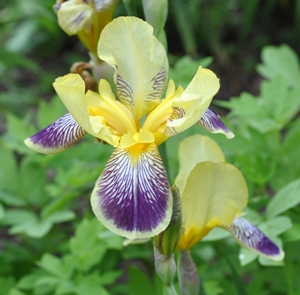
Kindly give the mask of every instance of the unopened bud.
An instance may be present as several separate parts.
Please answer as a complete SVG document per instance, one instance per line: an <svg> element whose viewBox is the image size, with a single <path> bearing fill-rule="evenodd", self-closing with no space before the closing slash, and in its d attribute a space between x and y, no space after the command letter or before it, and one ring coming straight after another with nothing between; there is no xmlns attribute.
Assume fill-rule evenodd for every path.
<svg viewBox="0 0 300 295"><path fill-rule="evenodd" d="M200 281L197 269L195 264L192 258L190 251L187 251L183 250L180 254L179 263L178 267L179 271L178 275L180 288L182 295L198 295L200 288Z"/></svg>
<svg viewBox="0 0 300 295"><path fill-rule="evenodd" d="M165 47L167 46L164 28L167 17L168 11L168 1L166 0L144 0L142 1L143 5L143 8L146 21L150 24L151 24L154 29L154 34Z"/></svg>
<svg viewBox="0 0 300 295"><path fill-rule="evenodd" d="M169 255L171 256L166 256L159 253L155 246L154 247L154 251L155 265L156 271L159 277L160 277L164 284L169 285L171 285L176 272L176 264L174 258L174 254Z"/></svg>
<svg viewBox="0 0 300 295"><path fill-rule="evenodd" d="M156 247L160 254L162 254L166 256L170 256L174 251L176 247L180 237L180 232L182 220L181 204L181 200L180 195L178 188L174 185L171 190L172 190L173 202L173 211L170 222L167 228L162 232L158 235L153 238L154 243Z"/></svg>

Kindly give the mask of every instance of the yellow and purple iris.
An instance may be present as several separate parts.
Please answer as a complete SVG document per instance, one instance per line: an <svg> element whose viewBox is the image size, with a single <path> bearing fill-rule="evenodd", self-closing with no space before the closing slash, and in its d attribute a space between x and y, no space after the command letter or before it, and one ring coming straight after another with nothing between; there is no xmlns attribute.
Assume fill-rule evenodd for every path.
<svg viewBox="0 0 300 295"><path fill-rule="evenodd" d="M113 232L131 239L153 237L168 227L172 212L172 197L166 171L158 151L158 146L169 138L197 123L214 133L223 133L229 138L234 136L224 125L215 113L207 108L219 88L219 80L212 71L200 67L186 90L180 86L176 88L173 80L169 82L164 99L162 99L168 75L168 61L164 47L153 35L153 29L149 24L135 17L119 17L107 25L102 32L98 45L98 56L114 68L114 79L118 99L114 94L109 83L101 78L99 85L99 93L85 90L84 82L78 74L71 74L57 78L53 85L57 93L70 112L24 142L35 151L48 154L61 152L79 140L87 133L116 147L108 161L104 170L97 181L91 197L93 211L100 221Z"/></svg>
<svg viewBox="0 0 300 295"><path fill-rule="evenodd" d="M217 144L211 139L207 137L198 135L194 135L181 142L179 150L180 170L175 182L181 192L182 200L182 233L177 246L182 251L187 251L208 234L213 228L218 227L228 230L241 245L247 248L274 260L282 260L284 256L284 252L267 237L254 225L242 217L242 211L246 207L248 199L247 185L240 171L232 165L226 163L223 153ZM189 157L186 156L186 149L189 149Z"/></svg>

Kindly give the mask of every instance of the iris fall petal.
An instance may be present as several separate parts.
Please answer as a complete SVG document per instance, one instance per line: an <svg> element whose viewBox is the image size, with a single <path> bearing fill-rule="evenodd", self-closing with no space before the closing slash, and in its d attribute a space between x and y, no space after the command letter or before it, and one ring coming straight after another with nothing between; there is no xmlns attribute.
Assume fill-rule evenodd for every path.
<svg viewBox="0 0 300 295"><path fill-rule="evenodd" d="M130 239L145 238L156 235L166 228L170 220L172 212L172 198L166 172L155 144L150 144L143 150L139 152L128 149L118 148L114 151L107 163L106 167L96 183L95 189L92 194L91 202L93 210L98 219L108 228L114 232Z"/></svg>
<svg viewBox="0 0 300 295"><path fill-rule="evenodd" d="M237 241L243 246L267 257L274 260L282 260L284 256L284 252L274 243L259 230L256 226L252 224L248 221L242 218L235 218L231 224L226 226L220 226L222 227L230 232Z"/></svg>
<svg viewBox="0 0 300 295"><path fill-rule="evenodd" d="M27 146L36 151L41 153L48 154L53 154L58 153L63 151L75 143L83 137L86 133L74 119L70 113L68 113L36 134L28 138L24 141Z"/></svg>
<svg viewBox="0 0 300 295"><path fill-rule="evenodd" d="M234 137L234 135L224 124L219 117L212 109L208 108L198 122L199 126L200 125L212 133L221 133L225 135L228 139L230 139Z"/></svg>

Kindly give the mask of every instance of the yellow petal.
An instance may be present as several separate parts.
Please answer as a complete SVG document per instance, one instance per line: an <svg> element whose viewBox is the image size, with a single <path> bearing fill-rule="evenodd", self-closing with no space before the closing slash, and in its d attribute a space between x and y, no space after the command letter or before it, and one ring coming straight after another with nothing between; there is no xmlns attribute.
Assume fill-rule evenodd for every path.
<svg viewBox="0 0 300 295"><path fill-rule="evenodd" d="M151 110L158 104L165 85L168 72L168 62L165 50L163 46L153 35L153 28L147 23L135 17L119 17L107 25L102 32L98 45L98 56L112 66L115 70L115 81L119 98L122 103L132 110L137 121L145 114Z"/></svg>
<svg viewBox="0 0 300 295"><path fill-rule="evenodd" d="M157 129L163 124L171 117L173 113L172 100L174 97L178 96L182 93L183 89L179 86L176 90L173 80L170 80L168 86L166 93L166 98L150 113L148 115L144 123L143 128L143 129L148 130L152 132L158 131ZM165 125L163 131L161 132L165 132Z"/></svg>
<svg viewBox="0 0 300 295"><path fill-rule="evenodd" d="M115 135L110 128L103 119L99 117L91 118L88 109L85 97L85 86L84 82L81 77L77 74L69 74L62 77L57 78L53 85L57 93L61 99L68 110L74 118L79 125L88 133L114 146L117 146L119 141L120 137Z"/></svg>
<svg viewBox="0 0 300 295"><path fill-rule="evenodd" d="M89 113L94 116L102 116L109 125L119 132L120 136L128 132L135 133L137 129L136 128L135 122L133 117L129 110L125 107L120 102L116 100L109 84L105 79L101 79L99 85L99 89L100 95L91 91L88 91L85 96L87 104Z"/></svg>
<svg viewBox="0 0 300 295"><path fill-rule="evenodd" d="M121 138L120 145L123 148L128 148L133 146L137 144L142 144L153 143L155 140L154 136L151 132L144 130L140 130L140 132L133 135L129 133L126 134Z"/></svg>
<svg viewBox="0 0 300 295"><path fill-rule="evenodd" d="M177 246L181 249L189 249L214 227L223 224L230 224L233 220L245 207L247 203L248 193L245 181L240 171L230 164L221 162L217 163L209 162L203 162L196 165L188 177L182 196L183 220L183 226L184 232Z"/></svg>
<svg viewBox="0 0 300 295"><path fill-rule="evenodd" d="M173 109L175 110L174 114L167 123L167 133L169 132L170 136L176 134L185 130L197 122L206 111L213 97L219 89L219 80L213 72L207 69L199 67L198 71L191 82L181 95L173 99L172 102Z"/></svg>
<svg viewBox="0 0 300 295"><path fill-rule="evenodd" d="M77 74L69 74L62 77L57 78L53 84L54 87L58 95L63 102L65 106L80 126L89 133L93 133L91 127L89 120L89 116L85 99L85 84L82 78Z"/></svg>
<svg viewBox="0 0 300 295"><path fill-rule="evenodd" d="M225 158L220 148L215 141L206 136L198 135L199 134L188 137L181 142L179 146L179 172L175 180L176 185L182 193L186 183L187 178L192 170L198 163L207 161L216 162L225 162Z"/></svg>
<svg viewBox="0 0 300 295"><path fill-rule="evenodd" d="M91 27L92 21L92 15L94 12L93 7L88 4L84 4L82 0L70 0L61 4L59 9L57 13L58 17L58 22L61 28L69 35L73 35L78 33L79 31L84 30L89 31Z"/></svg>

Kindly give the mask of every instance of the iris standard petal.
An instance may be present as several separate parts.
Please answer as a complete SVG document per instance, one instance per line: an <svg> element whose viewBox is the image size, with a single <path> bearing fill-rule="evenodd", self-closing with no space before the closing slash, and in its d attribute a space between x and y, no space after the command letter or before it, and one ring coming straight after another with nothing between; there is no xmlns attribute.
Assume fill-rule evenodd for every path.
<svg viewBox="0 0 300 295"><path fill-rule="evenodd" d="M135 17L119 17L108 24L102 31L98 45L98 56L112 66L115 70L115 81L119 98L121 102L129 108L134 114L137 122L145 114L152 110L160 102L160 97L163 92L168 74L168 62L166 52L163 46L153 35L153 28L147 23Z"/></svg>
<svg viewBox="0 0 300 295"><path fill-rule="evenodd" d="M91 202L93 210L98 219L109 229L114 232L129 239L146 238L154 236L161 232L168 226L172 212L172 197L166 172L161 159L157 148L155 144L148 144L143 151L140 152L138 156L134 156L136 151L132 154L130 149L117 148L111 156L103 172L97 181L91 198Z"/></svg>
<svg viewBox="0 0 300 295"><path fill-rule="evenodd" d="M172 101L172 105L174 112L171 118L167 122L166 134L170 135L174 135L185 130L197 122L206 111L214 95L216 94L220 87L219 80L213 72L207 69L199 67L198 71L191 82L181 95L176 97Z"/></svg>
<svg viewBox="0 0 300 295"><path fill-rule="evenodd" d="M78 124L75 120L70 113L68 113L44 129L40 131L36 134L28 138L24 141L27 146L32 149L38 152L46 154L53 154L58 153L63 151L75 143L83 137L86 133Z"/></svg>
<svg viewBox="0 0 300 295"><path fill-rule="evenodd" d="M229 231L238 242L243 246L276 261L282 260L284 256L284 252L274 243L267 237L254 225L245 219L239 217L234 219L230 225L222 225L221 227Z"/></svg>
<svg viewBox="0 0 300 295"><path fill-rule="evenodd" d="M177 246L181 249L189 249L197 242L203 238L212 228L221 224L231 224L236 215L241 213L247 203L248 193L245 181L240 171L230 164L221 162L217 163L209 162L201 162L196 165L187 179L185 187L182 194L183 222L183 226L184 232Z"/></svg>
<svg viewBox="0 0 300 295"><path fill-rule="evenodd" d="M197 123L209 131L213 133L221 133L225 135L228 139L230 139L234 137L234 135L224 124L221 120L217 113L215 113L212 109L208 108L201 118L199 119Z"/></svg>
<svg viewBox="0 0 300 295"><path fill-rule="evenodd" d="M215 141L206 136L197 134L189 137L185 139L180 143L179 148L179 172L175 180L176 185L182 193L186 183L187 178L192 170L198 163L203 162L209 161L214 162L225 162L225 158L220 148Z"/></svg>

